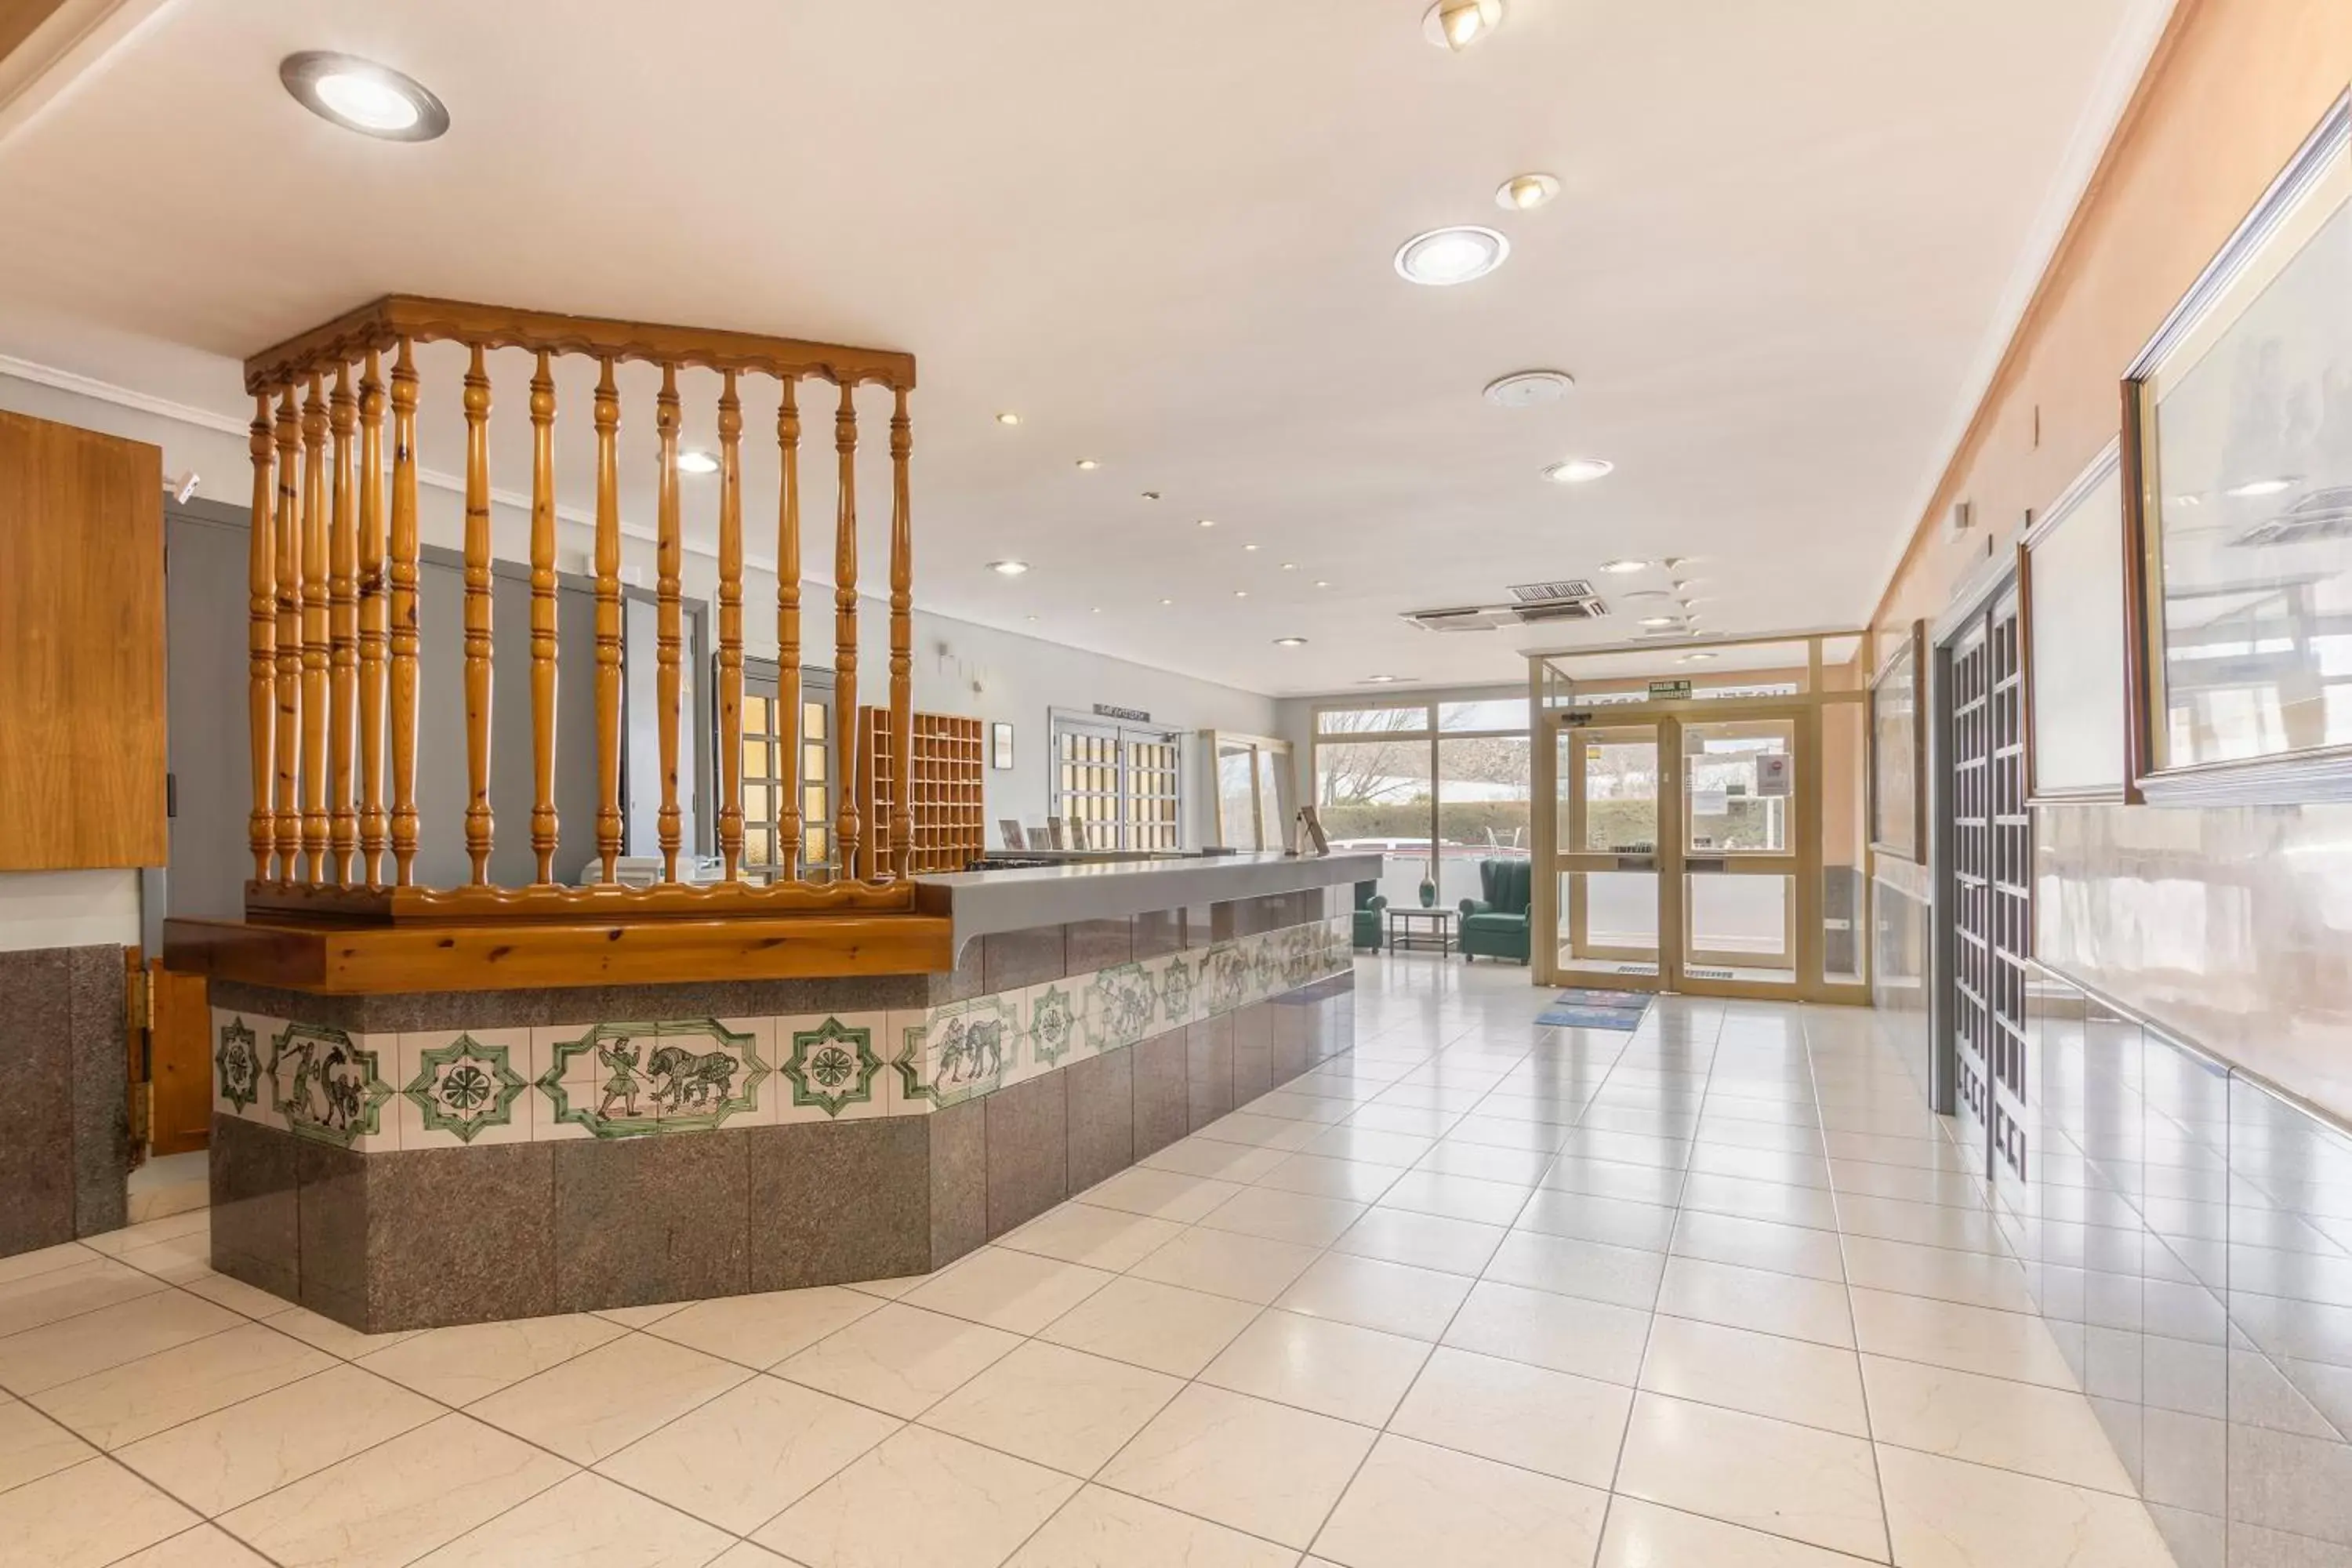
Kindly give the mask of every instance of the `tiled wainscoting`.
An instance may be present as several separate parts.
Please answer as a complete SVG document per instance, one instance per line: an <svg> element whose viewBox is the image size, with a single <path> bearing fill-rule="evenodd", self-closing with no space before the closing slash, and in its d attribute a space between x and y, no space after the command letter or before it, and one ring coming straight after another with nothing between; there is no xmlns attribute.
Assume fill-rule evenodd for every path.
<svg viewBox="0 0 2352 1568"><path fill-rule="evenodd" d="M130 1166L126 1087L125 949L102 945L0 952L0 1016L6 1019L6 1040L0 1047L0 1258L121 1227L126 1221L126 1178Z"/></svg>
<svg viewBox="0 0 2352 1568"><path fill-rule="evenodd" d="M2033 996L2039 1152L2025 1185L1996 1184L1997 1209L2008 1238L2026 1265L2032 1293L2181 1568L2339 1568L2352 1558L2352 1136L2053 977Z"/></svg>
<svg viewBox="0 0 2352 1568"><path fill-rule="evenodd" d="M919 1272L938 1267L1327 1058L1349 1041L1352 982L1347 916L1245 930L1297 907L1263 899L1153 934L1124 920L989 938L967 970L896 987L858 981L347 1000L216 987L212 1235L215 1268L370 1331L607 1308Z"/></svg>

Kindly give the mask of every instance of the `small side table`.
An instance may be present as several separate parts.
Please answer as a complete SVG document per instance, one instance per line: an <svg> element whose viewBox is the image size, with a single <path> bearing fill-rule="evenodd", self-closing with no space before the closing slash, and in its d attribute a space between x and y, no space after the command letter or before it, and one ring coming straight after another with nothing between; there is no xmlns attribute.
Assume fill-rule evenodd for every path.
<svg viewBox="0 0 2352 1568"><path fill-rule="evenodd" d="M1387 911L1389 929L1388 945L1391 951L1433 951L1449 954L1455 950L1454 925L1457 911L1450 908L1420 908L1391 905Z"/></svg>

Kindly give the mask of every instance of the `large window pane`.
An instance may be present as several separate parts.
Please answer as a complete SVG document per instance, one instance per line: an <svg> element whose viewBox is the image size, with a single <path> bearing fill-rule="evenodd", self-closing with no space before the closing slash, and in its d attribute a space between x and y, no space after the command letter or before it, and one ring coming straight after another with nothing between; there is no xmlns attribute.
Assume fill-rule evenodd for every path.
<svg viewBox="0 0 2352 1568"><path fill-rule="evenodd" d="M1438 708L1438 728L1443 731L1527 730L1530 724L1528 700L1523 697L1441 703Z"/></svg>
<svg viewBox="0 0 2352 1568"><path fill-rule="evenodd" d="M1438 875L1440 902L1447 905L1481 895L1479 862L1491 858L1525 858L1531 853L1531 742L1526 735L1446 739L1438 742Z"/></svg>
<svg viewBox="0 0 2352 1568"><path fill-rule="evenodd" d="M1216 762L1220 815L1220 844L1227 847L1254 850L1262 847L1258 838L1253 773L1253 754L1250 748L1221 745Z"/></svg>
<svg viewBox="0 0 2352 1568"><path fill-rule="evenodd" d="M1425 731L1429 725L1429 710L1426 704L1413 704L1409 706L1323 710L1318 717L1318 730L1320 734L1364 734Z"/></svg>
<svg viewBox="0 0 2352 1568"><path fill-rule="evenodd" d="M1659 768L1654 730L1590 733L1582 749L1585 772L1586 818L1584 842L1576 845L1563 838L1563 848L1596 853L1648 853L1656 850Z"/></svg>
<svg viewBox="0 0 2352 1568"><path fill-rule="evenodd" d="M1429 869L1432 797L1428 744L1423 740L1318 744L1316 752L1316 788L1318 814L1334 848L1379 849L1386 856L1381 889L1394 903L1418 904L1418 886Z"/></svg>

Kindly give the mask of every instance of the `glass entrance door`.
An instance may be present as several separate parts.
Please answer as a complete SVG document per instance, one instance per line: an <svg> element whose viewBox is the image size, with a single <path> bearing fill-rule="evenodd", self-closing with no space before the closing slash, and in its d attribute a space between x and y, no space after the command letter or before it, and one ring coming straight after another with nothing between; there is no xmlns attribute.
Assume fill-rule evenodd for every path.
<svg viewBox="0 0 2352 1568"><path fill-rule="evenodd" d="M1659 853L1664 779L1659 724L1559 728L1555 744L1559 803L1556 840L1557 970L1563 980L1599 986L1654 987L1661 978Z"/></svg>
<svg viewBox="0 0 2352 1568"><path fill-rule="evenodd" d="M1830 971L1830 932L1851 922L1826 915L1821 707L1799 701L1746 703L1683 700L1550 713L1545 720L1554 809L1549 815L1551 856L1544 916L1549 940L1538 942L1543 983L1738 997L1860 1001L1856 977Z"/></svg>
<svg viewBox="0 0 2352 1568"><path fill-rule="evenodd" d="M1797 736L1800 718L1776 718L1676 722L1681 758L1683 915L1679 935L1679 968L1685 980L1793 986L1798 977L1799 890Z"/></svg>

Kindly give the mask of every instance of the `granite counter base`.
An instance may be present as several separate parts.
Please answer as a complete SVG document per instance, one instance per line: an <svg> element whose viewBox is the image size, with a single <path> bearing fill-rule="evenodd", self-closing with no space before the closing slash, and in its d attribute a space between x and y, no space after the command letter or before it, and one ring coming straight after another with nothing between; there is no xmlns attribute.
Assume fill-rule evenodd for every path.
<svg viewBox="0 0 2352 1568"><path fill-rule="evenodd" d="M212 1161L214 1268L368 1333L896 1277L937 1268L1184 1134L1195 1106L1232 1104L1299 1075L1353 1042L1353 974L1343 973L1232 1008L1220 1032L1265 1045L1243 1054L1189 1051L1186 1025L1100 1050L925 1113L717 1128L675 1136L529 1141L361 1152L235 1114L215 1113Z"/></svg>

